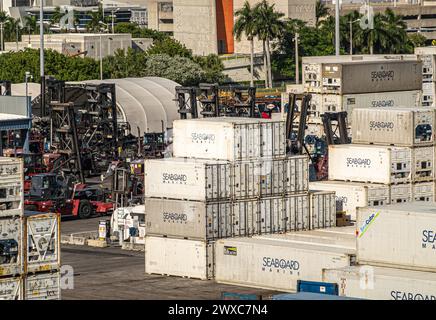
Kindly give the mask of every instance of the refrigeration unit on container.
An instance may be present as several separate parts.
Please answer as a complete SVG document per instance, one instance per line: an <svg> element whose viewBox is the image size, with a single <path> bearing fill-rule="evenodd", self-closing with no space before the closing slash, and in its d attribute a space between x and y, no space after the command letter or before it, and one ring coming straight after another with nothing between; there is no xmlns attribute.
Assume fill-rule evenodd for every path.
<svg viewBox="0 0 436 320"><path fill-rule="evenodd" d="M434 202L435 200L435 183L436 182L432 181L430 182L426 182L414 183L412 186L412 201L421 201Z"/></svg>
<svg viewBox="0 0 436 320"><path fill-rule="evenodd" d="M436 79L436 51L434 46L432 47L423 47L415 48L415 54L421 59L423 66L422 73L423 71L423 81L427 82L435 81Z"/></svg>
<svg viewBox="0 0 436 320"><path fill-rule="evenodd" d="M173 155L177 157L200 158L208 159L227 160L231 161L242 160L256 159L260 157L280 157L284 156L286 152L285 129L285 122L262 119L249 119L225 117L207 118L183 120L178 120L174 121L173 135Z"/></svg>
<svg viewBox="0 0 436 320"><path fill-rule="evenodd" d="M362 144L389 145L412 147L433 145L435 141L435 110L426 108L418 108L358 108L354 110L353 115L352 137L353 143Z"/></svg>
<svg viewBox="0 0 436 320"><path fill-rule="evenodd" d="M414 60L393 61L370 61L356 62L334 63L327 63L322 65L322 93L349 94L354 94L380 92L388 92L401 91L420 90L422 86L422 61Z"/></svg>
<svg viewBox="0 0 436 320"><path fill-rule="evenodd" d="M23 233L22 220L20 216L13 216L11 217L4 217L0 218L0 276L16 276L23 273Z"/></svg>
<svg viewBox="0 0 436 320"><path fill-rule="evenodd" d="M29 274L24 277L24 284L25 300L61 300L61 287L60 282L61 276L59 271L57 272L52 272L38 273L31 275Z"/></svg>
<svg viewBox="0 0 436 320"><path fill-rule="evenodd" d="M403 147L379 146L369 145L350 144L346 145L333 145L329 146L328 169L328 174L329 180L340 180L360 182L366 182L387 184L396 183L406 183L411 181L412 177L412 170L411 166L412 160L412 155L411 148Z"/></svg>
<svg viewBox="0 0 436 320"><path fill-rule="evenodd" d="M391 198L390 204L394 204L410 202L412 201L412 184L408 183L407 184L403 184L391 185L390 188L390 200Z"/></svg>
<svg viewBox="0 0 436 320"><path fill-rule="evenodd" d="M431 107L435 105L435 104L436 82L424 82L422 85L422 105L425 107Z"/></svg>
<svg viewBox="0 0 436 320"><path fill-rule="evenodd" d="M150 274L155 274L193 278L204 280L213 278L215 266L214 257L214 243L198 240L192 240L172 238L158 237L147 236L145 240L145 273Z"/></svg>
<svg viewBox="0 0 436 320"><path fill-rule="evenodd" d="M354 266L337 269L328 269L324 270L323 281L338 283L339 289L339 295L342 296L373 300L436 300L436 273L432 272L425 272L399 269L395 268L388 268L366 265Z"/></svg>
<svg viewBox="0 0 436 320"><path fill-rule="evenodd" d="M412 149L412 155L413 159L412 164L412 176L413 182L432 181L435 177L435 169L434 165L435 161L435 146L429 147L418 147Z"/></svg>
<svg viewBox="0 0 436 320"><path fill-rule="evenodd" d="M22 281L21 277L8 277L6 278L0 278L0 300L22 300L23 298Z"/></svg>
<svg viewBox="0 0 436 320"><path fill-rule="evenodd" d="M336 226L336 197L334 191L322 191L311 190L309 193L310 215L309 214L310 223L310 229L330 228Z"/></svg>
<svg viewBox="0 0 436 320"><path fill-rule="evenodd" d="M428 202L411 202L394 205L358 209L357 230L357 260L359 264L366 264L398 268L436 272L436 266L435 252L436 248L436 204Z"/></svg>
<svg viewBox="0 0 436 320"><path fill-rule="evenodd" d="M185 199L203 201L211 201L226 200L231 198L232 177L230 163L223 161L215 161L195 159L171 158L163 159L150 159L145 161L144 173L145 177L144 181L145 197L151 197L181 199Z"/></svg>
<svg viewBox="0 0 436 320"><path fill-rule="evenodd" d="M261 238L231 238L218 240L216 244L216 282L221 283L290 292L296 292L298 280L315 281L322 281L322 270L334 265L338 268L348 266L352 263L355 250L346 247L322 245L294 241L290 241L273 238L269 239Z"/></svg>
<svg viewBox="0 0 436 320"><path fill-rule="evenodd" d="M25 219L25 236L26 240L25 265L26 272L30 273L54 270L59 270L60 266L60 216L56 213L46 213L42 214L36 213L34 214L26 214Z"/></svg>
<svg viewBox="0 0 436 320"><path fill-rule="evenodd" d="M0 157L0 217L16 215L23 215L23 210L24 194L23 189L24 177L23 160L18 158Z"/></svg>
<svg viewBox="0 0 436 320"><path fill-rule="evenodd" d="M337 199L342 203L342 210L346 212L346 214L351 216L351 220L356 220L357 207L374 206L389 204L390 202L390 190L388 185L355 182L333 181L322 181L310 182L309 186L311 190L317 190L334 191Z"/></svg>
<svg viewBox="0 0 436 320"><path fill-rule="evenodd" d="M213 203L207 202L146 198L145 203L146 231L148 235L154 235L172 237L178 237L190 239L205 240L211 240L233 236L232 217L232 202L217 202Z"/></svg>

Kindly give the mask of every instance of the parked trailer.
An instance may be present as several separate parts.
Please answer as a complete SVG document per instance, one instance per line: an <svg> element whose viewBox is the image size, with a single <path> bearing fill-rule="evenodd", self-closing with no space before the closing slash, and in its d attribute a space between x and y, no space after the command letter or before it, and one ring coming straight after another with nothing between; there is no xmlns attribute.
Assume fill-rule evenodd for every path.
<svg viewBox="0 0 436 320"><path fill-rule="evenodd" d="M316 182L310 182L309 186L311 190L317 190L334 191L336 196L336 200L339 200L342 204L342 208L346 213L346 214L351 216L351 220L356 220L356 216L357 208L360 207L389 204L390 202L390 190L388 185L353 182L335 181L318 181Z"/></svg>
<svg viewBox="0 0 436 320"><path fill-rule="evenodd" d="M60 272L46 272L44 273L37 273L33 275L26 275L24 278L24 282L25 300L61 300Z"/></svg>
<svg viewBox="0 0 436 320"><path fill-rule="evenodd" d="M426 108L415 108L358 108L354 110L352 131L353 143L362 144L389 145L412 147L433 145L435 141L435 127L436 123L435 110Z"/></svg>
<svg viewBox="0 0 436 320"><path fill-rule="evenodd" d="M436 273L432 272L426 272L379 267L367 265L361 266L354 266L337 269L326 269L323 273L323 281L334 282L338 284L339 288L339 295L341 296L375 300L436 300Z"/></svg>
<svg viewBox="0 0 436 320"><path fill-rule="evenodd" d="M204 280L214 278L214 273L215 266L214 255L215 248L213 242L172 238L146 236L145 243L145 272L148 274L159 274L163 275L184 277Z"/></svg>
<svg viewBox="0 0 436 320"><path fill-rule="evenodd" d="M0 276L16 276L23 273L23 263L24 259L23 254L23 235L22 218L19 216L14 216L10 217L4 217L0 218Z"/></svg>
<svg viewBox="0 0 436 320"><path fill-rule="evenodd" d="M290 292L297 291L297 280L322 281L322 270L334 266L348 266L352 263L355 250L346 247L321 245L283 240L258 238L233 238L217 240L216 245L216 281L222 283Z"/></svg>
<svg viewBox="0 0 436 320"><path fill-rule="evenodd" d="M24 202L24 177L23 160L19 158L0 157L0 217L3 217L23 214Z"/></svg>
<svg viewBox="0 0 436 320"><path fill-rule="evenodd" d="M272 158L285 156L286 151L285 122L262 119L250 119L223 117L217 118L207 118L183 120L178 120L174 121L173 135L173 153L175 157L182 157L227 160L231 161L255 159L262 157L270 157Z"/></svg>
<svg viewBox="0 0 436 320"><path fill-rule="evenodd" d="M329 180L342 180L360 182L366 182L387 184L396 183L406 183L412 181L412 171L411 167L412 159L412 149L404 147L394 147L350 144L348 145L333 145L329 146L329 150L328 165L329 169L328 176Z"/></svg>
<svg viewBox="0 0 436 320"><path fill-rule="evenodd" d="M357 259L360 264L366 264L409 269L436 272L436 259L434 259L436 238L436 207L434 203L424 202L411 202L400 204L358 209L357 230Z"/></svg>
<svg viewBox="0 0 436 320"><path fill-rule="evenodd" d="M0 300L22 300L23 298L22 281L21 277L10 277L6 278L0 279Z"/></svg>
<svg viewBox="0 0 436 320"><path fill-rule="evenodd" d="M60 266L60 215L56 213L47 213L43 214L39 213L26 213L25 219L26 257L25 268L26 272L38 272L54 270L59 270Z"/></svg>

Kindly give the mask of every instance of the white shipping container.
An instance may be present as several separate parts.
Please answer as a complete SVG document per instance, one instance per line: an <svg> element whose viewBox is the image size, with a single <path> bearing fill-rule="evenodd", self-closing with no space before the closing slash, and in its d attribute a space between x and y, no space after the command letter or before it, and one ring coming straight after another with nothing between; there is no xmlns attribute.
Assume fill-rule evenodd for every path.
<svg viewBox="0 0 436 320"><path fill-rule="evenodd" d="M61 300L60 273L61 272L55 272L53 273L37 273L33 275L25 275L24 282L25 300Z"/></svg>
<svg viewBox="0 0 436 320"><path fill-rule="evenodd" d="M436 273L387 268L366 265L362 266L355 266L338 269L330 269L324 270L323 282L337 283L339 287L339 295L342 296L374 300L436 300Z"/></svg>
<svg viewBox="0 0 436 320"><path fill-rule="evenodd" d="M149 274L157 274L192 278L196 278L204 280L213 278L215 265L214 258L214 243L204 241L168 238L147 236L145 240L145 272Z"/></svg>
<svg viewBox="0 0 436 320"><path fill-rule="evenodd" d="M353 122L352 131L353 143L362 144L390 145L405 146L430 146L434 144L435 140L435 133L434 129L436 123L435 110L426 108L356 108L353 113Z"/></svg>
<svg viewBox="0 0 436 320"><path fill-rule="evenodd" d="M145 193L145 197L160 197L178 199L185 199L203 201L213 201L230 199L232 195L231 192L231 176L232 176L230 164L224 161L215 161L195 159L171 158L163 159L150 159L145 161L144 173L145 177L144 185Z"/></svg>
<svg viewBox="0 0 436 320"><path fill-rule="evenodd" d="M318 191L312 190L309 192L309 196L310 212L309 216L310 222L310 229L315 229L335 227L336 225L336 199L334 191Z"/></svg>
<svg viewBox="0 0 436 320"><path fill-rule="evenodd" d="M0 217L16 215L22 215L24 206L24 177L23 160L18 158L0 157Z"/></svg>
<svg viewBox="0 0 436 320"><path fill-rule="evenodd" d="M0 276L11 276L20 275L23 271L23 233L22 220L20 216L7 217L0 218Z"/></svg>
<svg viewBox="0 0 436 320"><path fill-rule="evenodd" d="M436 266L435 252L436 246L436 204L427 202L413 202L394 205L383 206L371 208L358 208L357 231L358 231L357 240L357 259L360 264L367 264L436 272Z"/></svg>
<svg viewBox="0 0 436 320"><path fill-rule="evenodd" d="M23 298L22 282L20 277L10 277L6 278L0 279L0 300L22 300Z"/></svg>
<svg viewBox="0 0 436 320"><path fill-rule="evenodd" d="M390 204L404 203L413 201L412 200L412 185L409 183L405 184L391 185L390 188L390 197L391 201Z"/></svg>
<svg viewBox="0 0 436 320"><path fill-rule="evenodd" d="M174 121L173 153L175 157L201 158L208 159L228 160L230 161L255 159L261 157L280 157L284 156L286 152L285 129L285 122L262 119L250 119L223 117L217 118L207 118L183 120L178 120Z"/></svg>
<svg viewBox="0 0 436 320"><path fill-rule="evenodd" d="M435 182L433 181L431 182L425 182L417 183L413 184L412 189L412 201L421 201L434 202L435 200Z"/></svg>
<svg viewBox="0 0 436 320"><path fill-rule="evenodd" d="M34 214L26 215L25 218L26 258L25 267L27 272L38 272L54 270L59 270L60 266L60 215L56 213L42 213L40 214Z"/></svg>
<svg viewBox="0 0 436 320"><path fill-rule="evenodd" d="M179 237L191 239L210 240L233 236L232 219L232 204L229 202L222 202L210 203L195 201L174 200L162 199L146 198L145 203L146 231L148 235L156 235L174 237Z"/></svg>
<svg viewBox="0 0 436 320"><path fill-rule="evenodd" d="M333 145L329 146L328 169L329 180L343 180L361 182L381 183L385 184L396 183L406 183L411 181L412 175L411 163L412 159L411 148L350 144L346 145Z"/></svg>
<svg viewBox="0 0 436 320"><path fill-rule="evenodd" d="M335 191L336 199L342 203L342 208L346 213L346 214L351 216L351 220L355 221L357 209L359 207L384 205L390 203L390 190L388 185L352 182L334 181L319 181L315 182L310 182L309 186L311 190L316 190Z"/></svg>
<svg viewBox="0 0 436 320"><path fill-rule="evenodd" d="M221 239L216 242L216 281L222 283L290 292L297 291L297 280L321 281L323 268L338 268L348 266L352 263L354 250L350 248L333 245L332 246L294 241L279 240L275 237L270 239L250 238L239 238Z"/></svg>
<svg viewBox="0 0 436 320"><path fill-rule="evenodd" d="M430 106L434 106L435 104L435 97L436 87L436 83L432 81L433 82L424 82L422 85L422 92L423 90L422 99L422 105L427 107Z"/></svg>
<svg viewBox="0 0 436 320"><path fill-rule="evenodd" d="M423 181L433 181L436 175L435 172L434 162L435 164L435 146L430 147L421 147L412 149L413 162L412 163L412 177L414 182Z"/></svg>

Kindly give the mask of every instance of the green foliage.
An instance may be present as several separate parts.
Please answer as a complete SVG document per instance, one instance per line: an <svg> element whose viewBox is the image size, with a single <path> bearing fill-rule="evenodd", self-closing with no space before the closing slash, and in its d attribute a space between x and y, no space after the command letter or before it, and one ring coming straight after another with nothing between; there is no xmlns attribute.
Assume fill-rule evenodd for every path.
<svg viewBox="0 0 436 320"><path fill-rule="evenodd" d="M206 79L206 74L199 65L188 58L178 56L172 57L166 54L156 54L148 57L145 70L146 76L154 76L167 78L184 85L196 85Z"/></svg>
<svg viewBox="0 0 436 320"><path fill-rule="evenodd" d="M194 56L193 61L197 63L201 67L205 73L205 82L210 83L218 83L223 82L226 78L222 71L224 70L224 66L221 60L216 54L211 54L207 56Z"/></svg>
<svg viewBox="0 0 436 320"><path fill-rule="evenodd" d="M116 34L117 33L129 33L131 34L133 38L151 38L154 40L162 40L169 37L166 33L165 33L150 29L146 28L142 28L137 24L135 23L123 22L121 23L117 23L114 29Z"/></svg>
<svg viewBox="0 0 436 320"><path fill-rule="evenodd" d="M128 51L118 49L114 56L108 56L103 59L103 63L104 77L112 79L118 78L135 77L141 77L145 76L145 68L147 60L147 56L142 52L138 51L128 48Z"/></svg>
<svg viewBox="0 0 436 320"><path fill-rule="evenodd" d="M316 3L316 20L315 24L317 28L318 28L320 20L323 18L327 17L329 14L329 10L326 5L325 3L321 2L321 0L317 0Z"/></svg>
<svg viewBox="0 0 436 320"><path fill-rule="evenodd" d="M412 33L414 34L408 34L407 51L411 53L413 53L415 49L413 48L426 46L427 38L421 34L417 33Z"/></svg>
<svg viewBox="0 0 436 320"><path fill-rule="evenodd" d="M192 59L192 52L189 48L188 50L185 45L174 39L168 37L163 39L154 41L153 45L147 50L147 54L150 55L160 54L164 54L168 55L172 57L178 56L187 58Z"/></svg>
<svg viewBox="0 0 436 320"><path fill-rule="evenodd" d="M243 33L250 41L255 35L254 8L252 8L250 4L247 0L241 9L237 10L235 13L235 17L236 19L233 30L236 40L240 41Z"/></svg>

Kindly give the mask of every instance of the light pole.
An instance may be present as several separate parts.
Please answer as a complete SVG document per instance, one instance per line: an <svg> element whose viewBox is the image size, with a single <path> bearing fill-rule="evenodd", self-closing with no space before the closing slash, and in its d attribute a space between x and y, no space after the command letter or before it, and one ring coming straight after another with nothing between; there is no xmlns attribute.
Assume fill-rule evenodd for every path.
<svg viewBox="0 0 436 320"><path fill-rule="evenodd" d="M4 51L4 25L10 22L8 21L4 21L6 22L0 22L0 43L1 41L0 51Z"/></svg>
<svg viewBox="0 0 436 320"><path fill-rule="evenodd" d="M18 44L19 32L19 25L17 22L16 27L16 49L18 52L19 48Z"/></svg>
<svg viewBox="0 0 436 320"><path fill-rule="evenodd" d="M296 68L295 70L296 84L299 84L299 54L298 50L299 44L298 46L299 36L299 32L295 33L295 39L294 37L295 47L295 54Z"/></svg>
<svg viewBox="0 0 436 320"><path fill-rule="evenodd" d="M361 19L358 19L354 21L350 20L350 49L350 55L353 55L353 23L361 21Z"/></svg>
<svg viewBox="0 0 436 320"><path fill-rule="evenodd" d="M340 6L339 1L341 0L336 0L335 5L335 48L336 56L339 56L340 54L340 30L340 23L339 25L340 17Z"/></svg>
<svg viewBox="0 0 436 320"><path fill-rule="evenodd" d="M40 67L41 95L41 116L44 117L45 115L45 87L44 56L44 35L43 10L43 4L44 0L39 0L40 2Z"/></svg>
<svg viewBox="0 0 436 320"><path fill-rule="evenodd" d="M114 21L115 23L114 19L116 15L114 15L114 12L118 12L119 10L119 8L118 8L114 10L111 10L111 32L114 33Z"/></svg>
<svg viewBox="0 0 436 320"><path fill-rule="evenodd" d="M100 67L100 80L103 80L103 70L102 53L102 34L100 29L99 38L100 42L99 49ZM108 25L102 22L103 21L99 21L99 24L106 26Z"/></svg>

